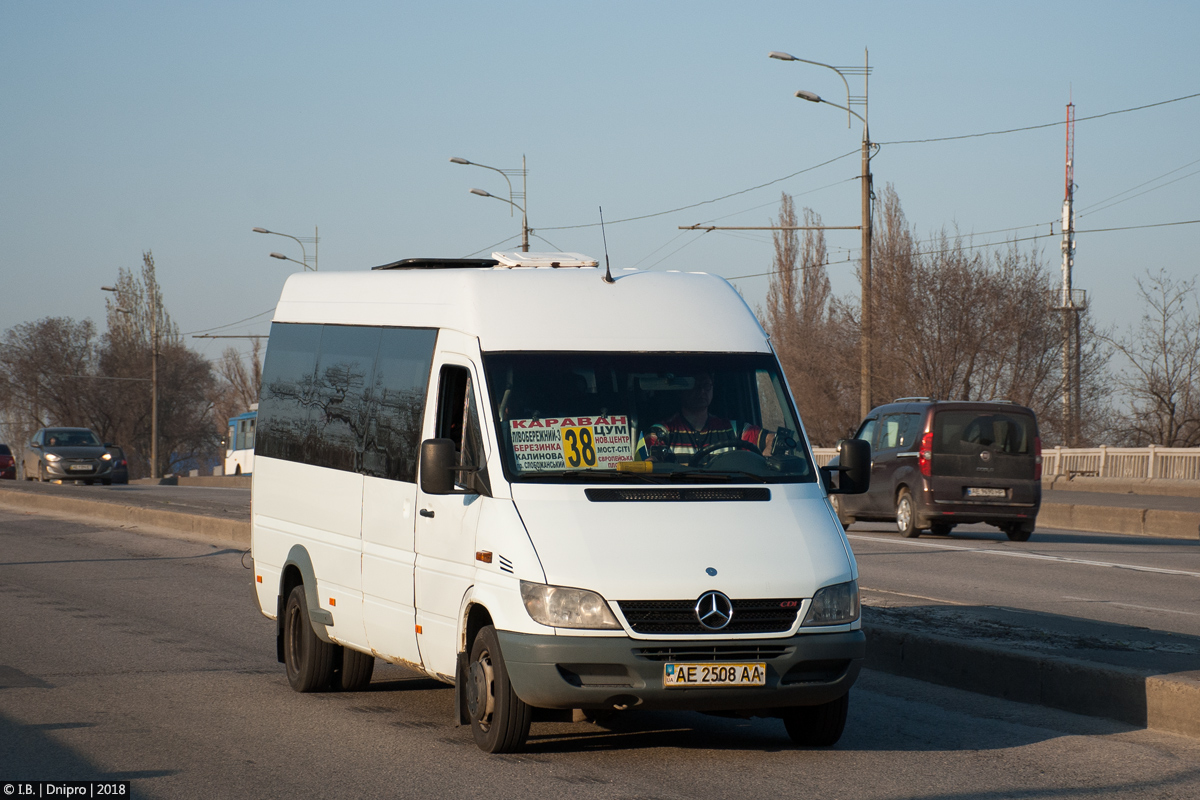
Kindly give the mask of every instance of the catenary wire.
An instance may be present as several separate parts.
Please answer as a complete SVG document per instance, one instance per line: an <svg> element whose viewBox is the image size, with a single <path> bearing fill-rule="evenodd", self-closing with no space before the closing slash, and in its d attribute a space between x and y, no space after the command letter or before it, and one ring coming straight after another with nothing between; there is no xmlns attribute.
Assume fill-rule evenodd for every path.
<svg viewBox="0 0 1200 800"><path fill-rule="evenodd" d="M917 144L950 141L1029 131L1065 125L1063 121L1010 129L944 137L908 140L900 140L877 143L882 146L887 145ZM1076 118L1074 122L1080 122L1093 120L1114 115L1138 111L1200 97L1200 92L1184 96L1131 108L1117 110L1089 116Z"/></svg>

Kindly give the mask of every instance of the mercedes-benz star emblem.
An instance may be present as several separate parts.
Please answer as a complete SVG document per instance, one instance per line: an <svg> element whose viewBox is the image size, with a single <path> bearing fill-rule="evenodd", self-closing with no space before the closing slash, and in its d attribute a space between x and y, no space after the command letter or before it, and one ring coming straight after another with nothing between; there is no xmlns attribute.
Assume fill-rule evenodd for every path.
<svg viewBox="0 0 1200 800"><path fill-rule="evenodd" d="M733 612L732 603L726 595L718 591L709 591L700 596L695 606L695 613L698 621L705 628L711 630L720 630L727 626L731 620Z"/></svg>

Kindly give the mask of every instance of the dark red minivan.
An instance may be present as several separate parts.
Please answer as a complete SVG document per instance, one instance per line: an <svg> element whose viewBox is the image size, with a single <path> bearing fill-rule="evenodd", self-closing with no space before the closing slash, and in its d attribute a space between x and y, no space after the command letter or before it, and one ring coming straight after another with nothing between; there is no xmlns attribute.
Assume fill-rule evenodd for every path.
<svg viewBox="0 0 1200 800"><path fill-rule="evenodd" d="M1041 499L1041 445L1034 411L1006 401L934 401L927 398L903 398L872 410L854 437L872 443L872 466L869 492L861 495L840 495L836 498L839 517L847 525L856 520L894 521L902 535L915 538L924 530L947 536L956 524L985 523L997 526L1013 541L1027 541L1034 530Z"/></svg>

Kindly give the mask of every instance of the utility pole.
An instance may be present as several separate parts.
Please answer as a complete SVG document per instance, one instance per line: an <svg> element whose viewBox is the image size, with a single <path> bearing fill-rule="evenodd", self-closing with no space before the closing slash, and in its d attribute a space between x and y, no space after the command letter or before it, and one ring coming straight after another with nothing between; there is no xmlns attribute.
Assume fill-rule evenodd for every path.
<svg viewBox="0 0 1200 800"><path fill-rule="evenodd" d="M873 323L872 260L872 212L871 208L872 182L870 167L870 143L868 119L868 103L869 58L868 51L864 48L864 94L862 98L863 116L863 132L861 166L861 245L862 249L861 264L861 334L862 342L860 348L860 418L865 418L872 408L872 375Z"/></svg>
<svg viewBox="0 0 1200 800"><path fill-rule="evenodd" d="M157 281L155 276L154 285L149 287L150 292L152 362L152 413L151 452L151 479L159 479L158 442L158 399L159 395L158 382L158 366L159 350L157 316L158 309L157 296Z"/></svg>
<svg viewBox="0 0 1200 800"><path fill-rule="evenodd" d="M1073 203L1075 185L1073 177L1074 157L1075 106L1069 102L1066 108L1066 138L1065 185L1062 218L1062 285L1054 308L1062 314L1062 443L1068 447L1078 446L1081 436L1081 390L1081 364L1080 315L1087 307L1086 292L1074 290L1072 285L1075 248L1075 217Z"/></svg>

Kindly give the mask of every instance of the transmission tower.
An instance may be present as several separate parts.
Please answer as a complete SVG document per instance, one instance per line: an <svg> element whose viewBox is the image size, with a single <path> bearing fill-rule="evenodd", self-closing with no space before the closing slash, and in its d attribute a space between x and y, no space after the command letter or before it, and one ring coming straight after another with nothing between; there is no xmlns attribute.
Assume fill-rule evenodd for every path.
<svg viewBox="0 0 1200 800"><path fill-rule="evenodd" d="M1072 274L1075 251L1075 220L1073 197L1076 186L1074 182L1074 156L1075 108L1072 102L1066 105L1066 142L1065 187L1062 217L1062 286L1056 297L1054 308L1061 313L1063 329L1062 342L1062 436L1064 446L1079 446L1081 408L1080 391L1081 365L1080 316L1087 308L1086 292L1072 287Z"/></svg>

